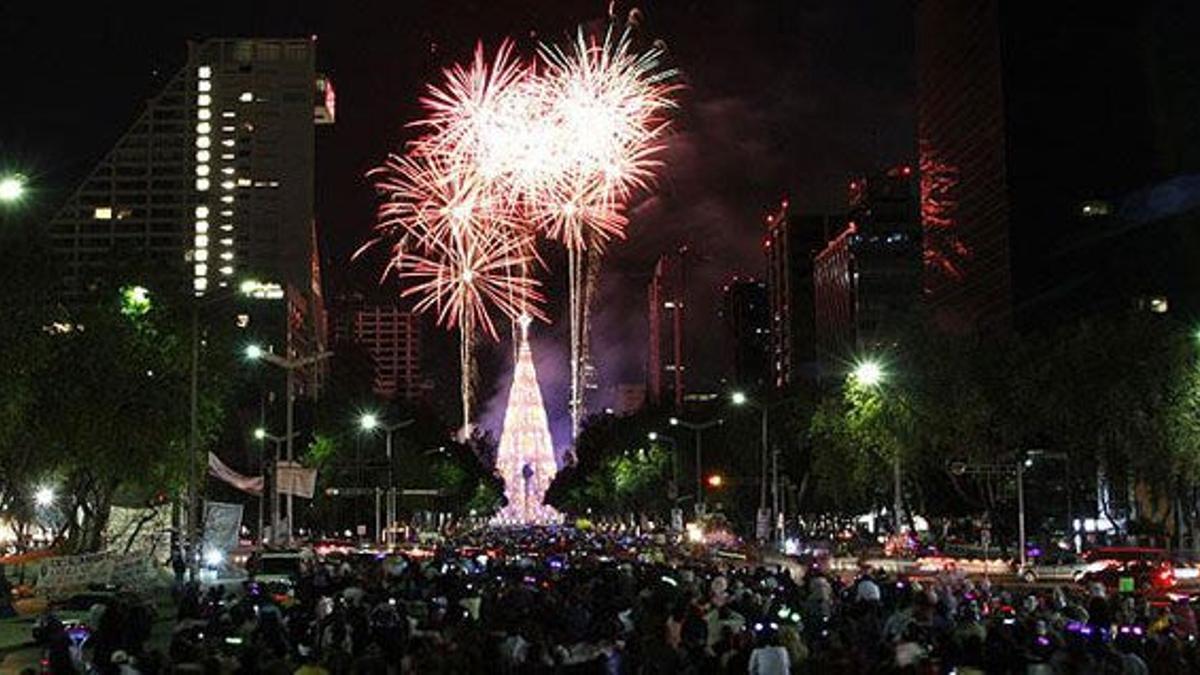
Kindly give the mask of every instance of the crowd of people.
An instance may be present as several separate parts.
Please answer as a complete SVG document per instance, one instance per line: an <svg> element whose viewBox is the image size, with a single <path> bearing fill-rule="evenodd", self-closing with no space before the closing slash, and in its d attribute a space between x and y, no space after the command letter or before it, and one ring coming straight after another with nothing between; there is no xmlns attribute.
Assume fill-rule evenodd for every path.
<svg viewBox="0 0 1200 675"><path fill-rule="evenodd" d="M241 673L354 674L528 673L667 674L747 673L760 675L799 673L1200 673L1196 618L1187 598L1159 601L1095 587L1010 591L952 573L910 581L868 571L848 578L814 569L802 575L667 550L641 538L609 536L563 529L479 533L420 556L343 555L307 558L291 590L247 580L237 591L188 585L179 591L177 619L168 649L155 649L120 616L100 617L90 648L95 669L103 673Z"/></svg>

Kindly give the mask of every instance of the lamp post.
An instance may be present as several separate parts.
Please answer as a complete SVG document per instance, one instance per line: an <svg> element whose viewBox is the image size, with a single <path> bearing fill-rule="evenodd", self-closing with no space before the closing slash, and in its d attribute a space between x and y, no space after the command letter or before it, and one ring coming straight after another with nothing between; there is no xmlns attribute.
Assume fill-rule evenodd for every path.
<svg viewBox="0 0 1200 675"><path fill-rule="evenodd" d="M734 391L730 397L731 403L737 406L748 406L757 407L761 412L761 445L760 466L761 470L759 510L756 519L756 533L761 542L770 536L762 536L757 527L758 521L767 510L768 454L769 450L768 427L768 409L791 399L786 399L767 405L753 403L745 393L740 391ZM775 513L777 513L778 472L777 474L777 461L773 463L774 473L774 480L772 480L772 492L775 498ZM782 537L778 537L781 542Z"/></svg>
<svg viewBox="0 0 1200 675"><path fill-rule="evenodd" d="M696 511L697 515L703 515L705 506L702 471L702 435L704 430L723 424L724 420L720 418L701 423L692 423L672 416L668 422L673 426L678 426L693 432L695 439L695 447Z"/></svg>
<svg viewBox="0 0 1200 675"><path fill-rule="evenodd" d="M274 449L272 466L276 466L280 458L281 448L286 441L284 437L271 434L261 427L254 430L254 437L258 440L273 443ZM259 548L262 544L264 525L263 521L264 509L264 504L267 488L267 479L266 460L264 455L260 462L260 470L262 470L264 481L263 489L259 497L258 522L258 528ZM271 511L272 515L270 522L274 524L278 519L279 507L279 492L272 487ZM274 471L270 471L272 486L275 480Z"/></svg>
<svg viewBox="0 0 1200 675"><path fill-rule="evenodd" d="M882 384L886 376L884 370L877 361L870 359L865 359L858 362L848 378L849 384L865 389L876 389ZM900 455L897 451L893 458L893 521L895 533L899 534L903 529L902 476Z"/></svg>
<svg viewBox="0 0 1200 675"><path fill-rule="evenodd" d="M668 495L671 506L671 517L672 529L677 531L682 529L682 513L677 521L675 514L678 510L679 490L679 459L678 444L675 438L651 430L647 435L647 439L652 443L657 443L661 441L669 443L672 447L672 476L668 491Z"/></svg>
<svg viewBox="0 0 1200 675"><path fill-rule="evenodd" d="M379 520L379 503L376 499L376 523L377 539L381 540L390 548L393 544L391 535L397 515L397 506L393 480L393 435L395 431L412 425L415 420L410 419L391 424L381 422L376 414L366 413L360 417L359 424L361 429L367 432L373 432L377 429L382 430L385 435L386 456L388 465L387 470L387 495L386 499L387 523L386 534L380 531Z"/></svg>
<svg viewBox="0 0 1200 675"><path fill-rule="evenodd" d="M245 348L245 356L252 361L263 361L285 370L286 374L286 428L285 432L286 458L288 462L294 461L294 446L293 441L295 436L294 425L294 372L314 364L333 355L331 351L326 351L310 356L298 358L285 358L263 349L257 345L251 344ZM285 540L290 545L293 539L294 512L293 495L289 490L287 497L288 521ZM278 499L279 491L279 483L277 479L274 486L275 498Z"/></svg>

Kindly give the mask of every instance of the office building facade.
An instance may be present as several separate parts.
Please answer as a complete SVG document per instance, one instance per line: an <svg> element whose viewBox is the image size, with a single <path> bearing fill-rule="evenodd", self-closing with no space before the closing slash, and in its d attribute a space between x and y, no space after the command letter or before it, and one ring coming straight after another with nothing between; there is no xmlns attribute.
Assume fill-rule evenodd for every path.
<svg viewBox="0 0 1200 675"><path fill-rule="evenodd" d="M258 302L254 311L239 313L239 324L269 341L275 350L311 354L325 344L314 204L315 127L334 121L335 99L331 82L316 72L316 43L309 39L217 39L189 44L186 65L169 80L49 223L50 238L67 297L84 297L93 289L115 284L130 266L151 270L166 282L199 298L239 294Z"/></svg>
<svg viewBox="0 0 1200 675"><path fill-rule="evenodd" d="M921 294L922 264L922 231L918 214L916 178L912 166L902 165L850 180L846 228L815 256L813 266L817 360L822 378L838 378L858 359L883 353L895 347L907 325L917 319L916 313Z"/></svg>

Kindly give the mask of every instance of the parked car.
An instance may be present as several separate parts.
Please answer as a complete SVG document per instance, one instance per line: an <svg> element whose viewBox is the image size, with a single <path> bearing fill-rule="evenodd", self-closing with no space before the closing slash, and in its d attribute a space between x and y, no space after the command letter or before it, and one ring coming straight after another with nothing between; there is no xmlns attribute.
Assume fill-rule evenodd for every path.
<svg viewBox="0 0 1200 675"><path fill-rule="evenodd" d="M1033 559L1023 568L1018 570L1018 574L1021 579L1029 583L1040 581L1062 581L1077 582L1089 569L1089 562L1071 551L1059 550L1052 550L1039 557Z"/></svg>

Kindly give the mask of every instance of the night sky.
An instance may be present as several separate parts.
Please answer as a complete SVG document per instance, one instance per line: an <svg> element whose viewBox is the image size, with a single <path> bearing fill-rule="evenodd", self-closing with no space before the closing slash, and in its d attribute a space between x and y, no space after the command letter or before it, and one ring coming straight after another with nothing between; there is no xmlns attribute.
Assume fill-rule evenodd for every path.
<svg viewBox="0 0 1200 675"><path fill-rule="evenodd" d="M707 388L715 387L724 367L715 333L717 287L731 274L762 275L761 222L767 208L785 194L805 212L840 211L847 177L875 166L913 159L913 25L910 3L902 0L847 0L738 2L642 2L645 37L664 40L687 85L659 190L634 204L627 242L616 244L606 262L593 338L603 385L644 379L645 287L653 260L661 253L687 242L699 262L691 322L707 339L697 342L695 373ZM0 122L0 167L24 171L35 181L39 206L51 211L132 122L143 102L185 61L187 38L318 35L319 68L333 78L339 96L337 125L318 130L318 202L327 292L374 285L380 260L349 261L348 255L370 234L375 196L362 175L408 138L422 86L449 63L467 58L477 39L492 47L509 35L529 54L537 39L559 40L581 24L605 19L610 3L597 0L392 1L345 3L162 2L160 12L126 12L116 4L83 4L67 10L52 3L4 3L0 8L0 53L8 66ZM541 328L535 347L559 442L566 414L563 392L565 325ZM444 383L455 361L449 356L425 365ZM497 373L485 371L481 403L490 399ZM634 3L615 3L614 12L625 17Z"/></svg>

